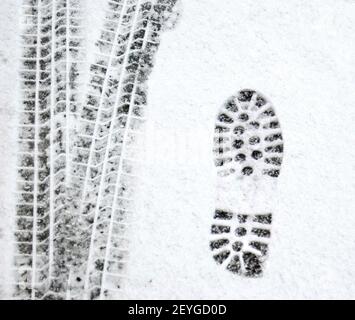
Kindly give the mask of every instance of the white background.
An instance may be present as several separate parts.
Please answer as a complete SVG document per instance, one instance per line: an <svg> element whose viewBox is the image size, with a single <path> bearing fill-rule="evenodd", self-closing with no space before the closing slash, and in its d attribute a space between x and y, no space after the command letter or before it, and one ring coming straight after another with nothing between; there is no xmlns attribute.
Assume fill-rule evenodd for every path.
<svg viewBox="0 0 355 320"><path fill-rule="evenodd" d="M178 26L163 35L162 42L149 83L145 146L136 197L137 210L132 231L131 258L128 271L129 280L125 289L125 298L201 299L355 298L355 181L354 159L355 83L355 2L343 0L182 0L183 12ZM279 183L278 204L274 211L272 245L264 277L260 279L247 279L238 277L219 268L212 259L209 247L209 235L212 216L215 208L215 174L212 156L214 120L219 108L228 97L243 88L254 88L266 95L274 105L281 123L285 145L285 154ZM16 115L14 111L18 107L17 70L18 40L19 0L2 0L0 4L0 197L1 277L8 279L10 268L10 236L6 235L11 228L14 204L12 192L16 175L14 168L16 147L15 138ZM100 9L104 7L105 1L87 2L88 41L100 25Z"/></svg>

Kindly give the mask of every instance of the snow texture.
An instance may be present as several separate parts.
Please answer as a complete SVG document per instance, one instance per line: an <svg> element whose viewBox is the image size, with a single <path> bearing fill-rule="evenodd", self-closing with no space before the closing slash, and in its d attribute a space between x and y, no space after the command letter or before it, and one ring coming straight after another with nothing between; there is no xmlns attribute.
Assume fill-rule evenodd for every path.
<svg viewBox="0 0 355 320"><path fill-rule="evenodd" d="M104 144L103 159L112 160L114 191L104 176L111 167L110 161L104 161L98 173L101 183L78 190L76 175L66 155L64 164L50 160L68 152L78 157L76 150L83 139L82 123L93 83L90 71L103 49L98 46L109 1L40 0L44 6L48 3L55 13L55 4L81 5L83 33L80 41L86 52L79 77L65 80L64 84L77 83L69 92L81 91L76 97L75 110L70 109L72 98L66 89L65 110L56 112L53 107L48 121L40 118L41 100L48 98L38 93L27 99L34 99L35 117L24 118L24 76L19 71L23 66L23 29L20 25L23 14L20 0L3 0L0 5L0 71L0 116L2 121L0 130L1 164L0 181L0 247L2 254L0 265L0 298L31 298L210 299L355 298L354 266L355 228L354 203L355 181L353 124L355 117L353 86L355 82L354 27L355 2L346 0L290 0L242 1L182 0L182 15L173 31L159 33L160 48L154 55L154 66L149 64L150 77L127 91L142 90L144 115L139 113L145 124L139 124L140 138L135 133L132 147L137 165L132 166L135 178L125 185L121 173L126 172L124 157L120 154L120 160L112 159L108 139ZM277 190L266 186L260 197L268 200L272 189L272 234L262 277L248 278L224 270L211 259L211 222L220 204L216 201L221 178L216 173L213 156L216 117L224 101L243 88L251 88L263 93L274 106L281 125L285 148ZM109 202L116 208L122 208L115 195L122 185L128 193L133 208L129 220L129 260L124 260L124 276L109 278L110 270L120 271L117 261L111 265L108 258L113 247L125 248L122 243L110 241L114 229L105 227L102 239L95 236L100 226L98 219L86 219L83 207L75 201L77 194L95 205L93 217ZM27 174L17 155L25 150L18 140L23 131L17 126L26 119L37 128L34 133L36 142L30 151L35 158L26 164L45 175L33 175L34 197L30 222L19 221L18 199L24 196L23 187L17 184L19 173ZM61 183L53 179L54 170L68 170L63 197L71 199L62 209L54 196L44 203L52 208L50 221L45 221L33 207L41 205L40 180L48 175L52 185L50 193ZM25 257L27 250L13 231L21 227L38 231L47 224L51 229L56 218L56 207L64 211L59 220L59 226L64 226L70 218L69 228L57 228L44 239L49 243L30 251L31 259ZM60 57L47 62L36 45L36 60L43 63L29 67L39 75L47 70L56 78L67 77L73 64L66 57L63 71ZM64 131L68 129L63 123L77 118L79 134L64 132L59 138L54 134L57 121ZM60 53L60 36L48 39L37 30L37 39L51 45L51 54ZM60 95L60 79L45 88L52 102ZM109 136L116 139L115 122L119 108L109 113ZM130 145L127 128L134 122L132 114L124 125L124 135L121 144ZM47 133L51 142L58 141L59 149L43 146ZM87 168L98 163L81 156L86 177ZM36 77L26 90L40 87L40 79ZM96 146L97 136L89 130L89 144ZM226 185L233 194L240 187L237 182ZM101 256L98 247L105 251L103 265L97 262ZM238 214L240 202L229 209ZM53 29L55 19L48 12L48 18ZM51 128L42 138L41 129L47 127ZM86 230L71 238L74 230ZM40 157L41 147L49 162ZM62 255L60 250L72 247L66 254ZM108 213L110 224L116 216ZM129 100L134 102L137 95L131 94ZM32 244L41 238L31 236ZM60 280L56 282L51 273L59 276ZM100 90L100 95L109 94L107 90ZM133 10L133 16L145 15ZM21 259L13 259L20 250ZM109 55L113 62L119 55ZM61 112L68 113L68 117L61 118ZM81 240L83 248L76 248Z"/></svg>
<svg viewBox="0 0 355 320"><path fill-rule="evenodd" d="M195 1L183 1L183 11L180 22L174 31L164 34L149 85L149 110L146 134L145 164L140 173L142 179L140 191L136 201L139 206L139 217L131 252L130 276L132 280L127 294L128 298L254 299L355 298L354 265L355 234L354 200L355 182L354 160L355 155L353 126L355 110L352 106L355 96L354 16L355 12L355 1L315 0L222 1L199 0ZM209 247L211 219L215 209L216 179L212 154L215 117L222 103L237 91L245 88L253 88L266 95L275 107L281 124L285 147L282 169L278 181L277 203L274 207L272 239L270 243L270 251L263 278L246 279L225 271L212 261Z"/></svg>
<svg viewBox="0 0 355 320"><path fill-rule="evenodd" d="M82 5L80 0L23 0L21 22L23 26L20 74L20 98L17 171L14 266L15 276L15 297L21 299L91 299L116 298L115 293L121 291L129 248L127 231L131 212L133 168L137 158L132 144L142 132L137 131L143 121L142 107L146 104L146 83L159 43L159 37L171 15L175 0L144 1L140 0L122 0L108 1L102 29L97 44L97 53L86 76L88 83L83 105L80 99L78 79L84 62L82 28Z"/></svg>

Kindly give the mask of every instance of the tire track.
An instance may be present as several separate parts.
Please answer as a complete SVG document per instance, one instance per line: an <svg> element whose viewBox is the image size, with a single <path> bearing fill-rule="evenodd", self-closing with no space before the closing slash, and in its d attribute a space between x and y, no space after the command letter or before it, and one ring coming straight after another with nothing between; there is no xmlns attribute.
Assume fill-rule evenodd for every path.
<svg viewBox="0 0 355 320"><path fill-rule="evenodd" d="M23 36L23 45L22 68L20 72L21 82L22 109L20 113L18 169L17 190L18 196L15 234L17 250L15 257L15 297L22 299L61 299L65 298L69 265L71 261L71 252L73 243L73 219L68 211L67 200L68 175L70 168L69 156L72 146L69 138L73 133L78 104L79 69L82 57L81 47L81 21L80 2L76 0L24 0L22 10Z"/></svg>
<svg viewBox="0 0 355 320"><path fill-rule="evenodd" d="M100 299L118 297L124 284L126 263L129 255L127 232L132 215L132 198L134 187L134 161L137 157L133 144L142 132L141 128L144 121L144 110L147 100L146 82L153 66L154 56L159 46L159 40L164 24L168 19L176 1L115 0L108 2L100 38L96 46L98 50L95 61L91 64L87 98L81 113L79 129L80 135L74 152L73 163L73 199L79 199L72 207L79 215L80 234L78 232L78 244L81 253L80 264L71 278L72 298Z"/></svg>

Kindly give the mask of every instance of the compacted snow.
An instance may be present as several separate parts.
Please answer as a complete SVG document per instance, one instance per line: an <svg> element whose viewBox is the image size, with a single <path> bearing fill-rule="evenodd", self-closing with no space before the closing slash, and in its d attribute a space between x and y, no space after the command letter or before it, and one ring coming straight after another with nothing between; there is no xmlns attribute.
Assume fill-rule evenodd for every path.
<svg viewBox="0 0 355 320"><path fill-rule="evenodd" d="M135 211L129 233L130 242L127 276L119 298L130 299L278 299L355 298L355 255L355 222L353 197L355 190L354 146L355 90L354 20L355 2L344 0L288 0L244 1L182 0L180 18L175 28L161 34L161 42L148 83L148 104L146 108L143 144L138 144L140 165L136 171L137 179L133 199ZM284 151L282 167L273 204L273 219L269 255L261 278L246 278L221 269L213 259L210 247L212 219L216 208L216 193L217 177L212 150L215 124L218 111L230 96L245 88L262 92L273 104L282 128ZM20 110L18 59L21 51L19 39L20 0L5 0L0 3L0 71L0 115L2 122L0 128L1 167L0 178L0 293L2 299L12 295L12 262L15 207L17 132L18 118L15 110ZM94 59L93 44L97 38L106 1L89 2L83 7L87 64Z"/></svg>

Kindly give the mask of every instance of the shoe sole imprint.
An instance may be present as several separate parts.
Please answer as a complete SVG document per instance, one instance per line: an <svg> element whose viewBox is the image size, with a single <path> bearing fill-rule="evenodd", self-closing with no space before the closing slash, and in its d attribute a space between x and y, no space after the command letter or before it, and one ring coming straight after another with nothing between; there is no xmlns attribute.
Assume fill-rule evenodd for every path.
<svg viewBox="0 0 355 320"><path fill-rule="evenodd" d="M274 195L276 184L276 180L279 175L283 154L283 140L280 125L272 104L261 94L253 90L241 90L224 104L217 117L214 140L214 154L218 177L217 188L217 208L214 215L214 220L211 230L212 235L210 245L214 260L231 272L249 277L261 276L263 272L263 265L267 257L271 232L272 215L269 201Z"/></svg>
<svg viewBox="0 0 355 320"><path fill-rule="evenodd" d="M146 82L153 66L154 57L158 48L163 25L167 22L177 0L116 0L107 2L107 8L100 37L96 45L97 51L95 59L90 68L90 74L86 98L79 121L79 137L76 142L73 155L72 189L73 209L79 215L79 224L77 245L80 249L77 268L73 269L70 283L71 299L102 299L117 298L120 294L125 278L126 263L129 255L128 244L128 230L132 216L132 197L135 179L134 168L137 157L133 144L142 132L141 128L144 121L143 113L147 98Z"/></svg>
<svg viewBox="0 0 355 320"><path fill-rule="evenodd" d="M78 70L80 66L82 54L81 50L80 21L81 14L80 1L76 0L24 0L22 8L23 31L22 36L23 46L20 75L21 81L21 106L18 142L19 146L18 161L16 227L15 233L16 251L14 259L15 269L15 299L64 299L68 274L67 266L72 257L64 253L72 250L70 238L76 233L69 226L72 219L67 210L66 197L68 184L67 179L70 168L69 156L71 149L72 124L75 120L78 90Z"/></svg>

